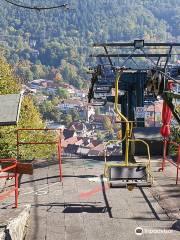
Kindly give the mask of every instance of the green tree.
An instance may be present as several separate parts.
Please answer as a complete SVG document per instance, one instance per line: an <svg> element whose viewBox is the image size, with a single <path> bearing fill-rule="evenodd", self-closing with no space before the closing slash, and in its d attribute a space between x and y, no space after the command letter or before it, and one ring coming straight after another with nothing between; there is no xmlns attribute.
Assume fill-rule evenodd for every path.
<svg viewBox="0 0 180 240"><path fill-rule="evenodd" d="M113 138L113 134L114 132L113 126L109 117L107 116L105 116L103 123L104 129L108 132L107 137L108 139L112 139Z"/></svg>
<svg viewBox="0 0 180 240"><path fill-rule="evenodd" d="M106 130L110 132L111 130L112 132L112 127L113 129L112 124L110 118L107 116L105 116L103 121L103 125Z"/></svg>
<svg viewBox="0 0 180 240"><path fill-rule="evenodd" d="M44 128L45 126L37 109L33 103L32 98L26 95L23 99L21 106L20 117L19 122L17 127L0 127L0 158L12 157L16 157L16 132L17 128ZM13 71L9 64L3 59L0 59L0 71L1 75L0 88L0 94L6 94L19 93L21 86L18 79L13 75ZM44 146L40 147L35 151L35 146L26 146L21 148L21 155L24 159L36 157L41 156L46 153L51 154L53 149L48 149ZM21 137L22 140L25 141L28 139L28 134L24 133ZM42 137L32 138L31 141L34 140L42 141L45 138L41 136ZM48 138L52 138L51 134Z"/></svg>
<svg viewBox="0 0 180 240"><path fill-rule="evenodd" d="M34 78L39 79L37 78L42 78L47 75L46 74L46 73L44 68L42 64L35 64L37 65L33 65L32 68L31 68L34 75Z"/></svg>
<svg viewBox="0 0 180 240"><path fill-rule="evenodd" d="M155 42L158 41L179 41L180 37L180 15L179 0L171 0L167 1L161 0L145 0L123 1L125 0L102 1L86 0L85 3L81 0L70 0L76 10L76 14L66 14L62 11L47 11L45 15L38 14L32 10L30 15L27 10L19 14L19 9L7 4L5 1L1 1L0 14L2 50L9 62L16 64L19 59L23 60L27 59L31 62L32 66L42 64L44 73L38 70L32 71L36 78L47 76L54 80L56 74L52 74L50 70L53 66L62 76L64 81L72 84L77 87L87 87L86 84L81 84L88 79L86 73L85 66L97 64L95 59L89 60L88 55L93 52L89 47L95 42L109 42L128 41L137 38L143 38L147 41ZM58 4L60 0L45 0L50 4ZM26 0L26 4L31 4L31 0ZM31 45L34 40L36 45ZM18 58L13 55L17 54Z"/></svg>
<svg viewBox="0 0 180 240"><path fill-rule="evenodd" d="M13 71L12 67L8 64L4 58L0 58L0 92L1 96L3 94L17 93L19 92L21 87L20 83L20 79L14 77L13 72Z"/></svg>
<svg viewBox="0 0 180 240"><path fill-rule="evenodd" d="M71 117L72 115L72 120L75 121L76 121L80 120L80 116L77 110L75 109L71 109L70 112Z"/></svg>
<svg viewBox="0 0 180 240"><path fill-rule="evenodd" d="M64 123L67 127L68 126L72 123L73 119L72 120L72 115L68 114L64 115Z"/></svg>
<svg viewBox="0 0 180 240"><path fill-rule="evenodd" d="M62 99L66 99L70 98L70 94L69 93L65 88L58 88L57 92L58 96Z"/></svg>
<svg viewBox="0 0 180 240"><path fill-rule="evenodd" d="M99 131L97 131L97 140L102 141L104 141L105 137L104 134L103 134Z"/></svg>

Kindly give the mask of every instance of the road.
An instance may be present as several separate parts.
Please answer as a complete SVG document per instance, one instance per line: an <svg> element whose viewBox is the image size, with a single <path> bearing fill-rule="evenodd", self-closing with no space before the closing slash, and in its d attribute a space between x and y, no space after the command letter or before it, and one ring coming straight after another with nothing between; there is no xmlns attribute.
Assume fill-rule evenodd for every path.
<svg viewBox="0 0 180 240"><path fill-rule="evenodd" d="M87 160L73 158L63 160L63 183L59 183L58 172L58 165L54 162L42 162L37 165L33 176L23 176L21 181L20 204L32 203L31 217L26 237L26 240L108 240L145 239L172 240L180 239L180 232L174 231L170 229L173 223L165 213L156 200L152 196L148 188L137 189L131 190L115 188L109 189L105 181L100 176L103 172L103 163L95 160Z"/></svg>

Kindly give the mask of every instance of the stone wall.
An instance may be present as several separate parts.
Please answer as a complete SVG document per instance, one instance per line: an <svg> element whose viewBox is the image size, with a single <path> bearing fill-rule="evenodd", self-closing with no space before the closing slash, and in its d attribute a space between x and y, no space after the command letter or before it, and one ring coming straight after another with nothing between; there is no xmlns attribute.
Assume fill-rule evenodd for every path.
<svg viewBox="0 0 180 240"><path fill-rule="evenodd" d="M8 211L10 210L6 209L3 209L4 212L7 211L7 214L9 219L4 219L4 223L2 218L0 223L1 227L0 236L0 240L23 240L25 235L28 222L30 214L30 205L26 205L23 209L14 209L9 212Z"/></svg>

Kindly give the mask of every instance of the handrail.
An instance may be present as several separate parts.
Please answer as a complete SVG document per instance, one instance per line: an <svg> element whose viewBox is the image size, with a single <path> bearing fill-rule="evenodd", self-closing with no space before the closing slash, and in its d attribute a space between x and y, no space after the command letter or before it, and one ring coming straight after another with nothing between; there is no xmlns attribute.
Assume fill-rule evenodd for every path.
<svg viewBox="0 0 180 240"><path fill-rule="evenodd" d="M12 158L8 158L10 159L0 159L0 163L8 163L12 162L12 165L9 166L2 169L0 169L0 173L7 172L14 169L14 174L11 175L12 178L15 178L14 188L10 189L12 190L7 191L3 194L0 195L0 201L5 199L9 197L12 192L15 192L15 208L19 207L18 206L18 173L16 172L17 164L17 160ZM2 178L7 178L7 174L6 176L0 176L0 180Z"/></svg>
<svg viewBox="0 0 180 240"><path fill-rule="evenodd" d="M128 167L129 161L129 142L128 140L131 135L132 130L129 128L132 127L132 123L130 127L130 122L128 120L121 112L118 107L118 103L119 87L119 81L123 72L123 69L120 69L122 70L116 72L115 85L115 106L114 104L115 111L118 115L121 118L125 121L126 125L125 135L122 139L126 141L125 158L125 163Z"/></svg>
<svg viewBox="0 0 180 240"><path fill-rule="evenodd" d="M148 157L148 162L147 166L148 170L148 174L151 176L152 180L153 183L153 179L154 179L152 174L151 165L150 150L148 143L147 144L144 140L140 139L129 139L129 141L134 142L141 142L146 145Z"/></svg>
<svg viewBox="0 0 180 240"><path fill-rule="evenodd" d="M150 151L149 146L144 140L140 139L129 139L129 141L134 142L141 142L146 145L148 157L148 161L150 166L151 166L150 155Z"/></svg>
<svg viewBox="0 0 180 240"><path fill-rule="evenodd" d="M62 182L62 165L61 142L61 135L62 131L61 129L49 128L19 128L17 131L17 157L19 157L19 147L22 145L54 145L52 144L57 145L57 153L59 165L59 172L60 182ZM31 131L56 131L57 133L57 137L58 137L56 141L42 141L44 142L28 141L24 142L20 141L20 132L24 132L26 131L30 132Z"/></svg>
<svg viewBox="0 0 180 240"><path fill-rule="evenodd" d="M177 143L172 141L167 141L166 137L165 139L164 137L164 142L163 157L161 168L160 167L159 171L164 171L165 167L165 162L167 161L172 164L172 165L176 167L176 185L178 184L179 178L180 162L180 144ZM167 148L167 143L172 144L178 147L177 163L176 163L170 159L168 159L166 154Z"/></svg>

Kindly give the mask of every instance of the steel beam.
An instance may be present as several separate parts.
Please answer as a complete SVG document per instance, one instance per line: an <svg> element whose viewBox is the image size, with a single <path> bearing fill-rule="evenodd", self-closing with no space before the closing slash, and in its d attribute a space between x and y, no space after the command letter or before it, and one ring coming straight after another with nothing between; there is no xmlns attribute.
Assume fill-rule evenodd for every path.
<svg viewBox="0 0 180 240"><path fill-rule="evenodd" d="M116 42L112 43L95 43L94 42L93 47L134 47L134 42L130 43L131 42ZM170 46L174 47L172 46L176 47L180 47L180 43L174 43L176 42L172 43L165 42L163 43L164 42L160 43L152 43L144 42L144 46L153 47L172 47Z"/></svg>
<svg viewBox="0 0 180 240"><path fill-rule="evenodd" d="M122 58L129 57L130 54L99 54L95 55L93 54L89 56L92 57L97 57L101 58L106 57L109 59L110 57L114 57L119 58L117 57ZM148 53L146 54L132 54L131 57L158 57L156 58L163 57L168 57L169 55L169 53L165 54L154 54Z"/></svg>

